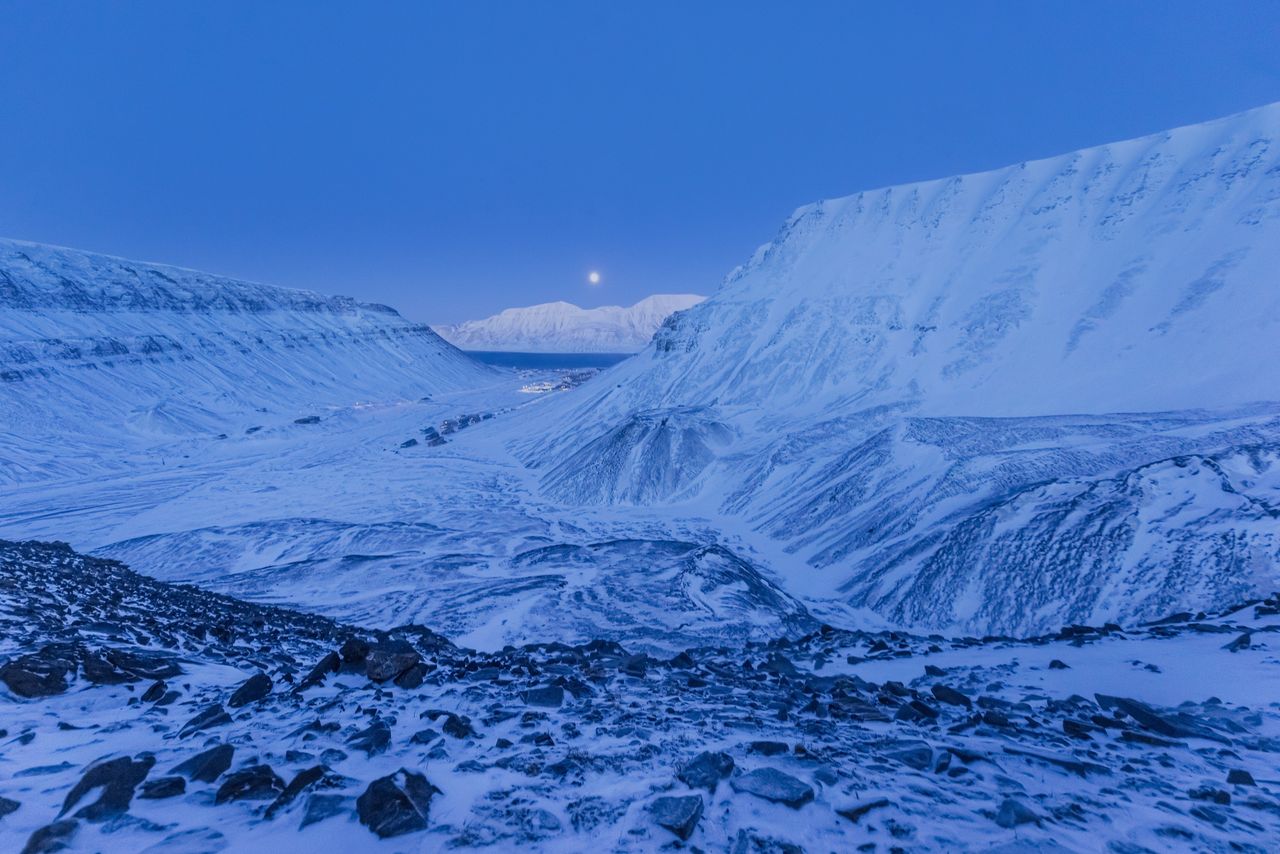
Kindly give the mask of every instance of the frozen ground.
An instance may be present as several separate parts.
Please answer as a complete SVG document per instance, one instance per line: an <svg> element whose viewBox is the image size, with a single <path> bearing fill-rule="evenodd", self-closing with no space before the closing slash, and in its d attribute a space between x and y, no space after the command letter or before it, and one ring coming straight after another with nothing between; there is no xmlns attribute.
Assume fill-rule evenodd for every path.
<svg viewBox="0 0 1280 854"><path fill-rule="evenodd" d="M156 582L56 545L0 543L3 682L22 702L10 704L0 736L0 849L45 851L42 840L65 840L77 850L238 851L358 850L386 835L385 851L443 851L474 846L539 851L615 850L848 851L1268 851L1280 833L1280 657L1280 598L1241 604L1220 615L1176 615L1152 627L1068 627L1052 636L1022 641L850 632L821 627L794 640L689 649L671 657L636 654L616 643L535 644L479 654L414 625L380 632Z"/></svg>

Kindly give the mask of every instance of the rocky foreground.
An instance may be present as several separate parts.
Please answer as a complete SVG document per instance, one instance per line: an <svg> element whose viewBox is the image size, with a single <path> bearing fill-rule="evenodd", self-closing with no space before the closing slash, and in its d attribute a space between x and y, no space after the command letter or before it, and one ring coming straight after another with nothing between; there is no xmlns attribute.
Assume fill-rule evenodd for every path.
<svg viewBox="0 0 1280 854"><path fill-rule="evenodd" d="M1026 640L922 637L822 629L806 636L735 648L695 648L666 660L631 654L616 642L548 643L487 653L463 649L420 625L376 631L151 580L116 562L86 557L59 543L0 543L0 851L426 851L489 847L495 850L888 851L1270 851L1280 834L1280 598L1244 603L1218 614L1180 614L1140 628L1067 626L1054 636Z"/></svg>

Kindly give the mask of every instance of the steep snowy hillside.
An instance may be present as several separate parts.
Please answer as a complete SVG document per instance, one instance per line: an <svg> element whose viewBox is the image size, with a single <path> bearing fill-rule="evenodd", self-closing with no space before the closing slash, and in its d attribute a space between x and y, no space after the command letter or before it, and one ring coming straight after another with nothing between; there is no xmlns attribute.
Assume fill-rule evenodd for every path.
<svg viewBox="0 0 1280 854"><path fill-rule="evenodd" d="M118 463L123 450L192 436L243 432L256 426L324 416L329 410L369 401L411 400L492 380L493 373L464 356L425 326L408 322L390 308L306 292L245 283L193 271L20 242L0 241L0 389L5 401L0 420L8 442L0 480L28 482L65 468L83 450L85 465Z"/></svg>
<svg viewBox="0 0 1280 854"><path fill-rule="evenodd" d="M640 504L717 512L782 549L777 557L813 570L790 569L789 592L839 598L905 624L989 632L1031 633L1073 621L1147 617L1182 607L1202 607L1276 584L1280 570L1280 104L1220 120L990 172L873 191L804 207L713 298L667 321L647 350L551 413L536 441L513 441L549 495L567 504Z"/></svg>
<svg viewBox="0 0 1280 854"><path fill-rule="evenodd" d="M580 352L629 353L644 349L663 322L674 313L698 304L705 298L695 295L653 295L629 307L607 306L587 310L563 301L507 310L485 319L448 326L435 326L435 331L456 346L469 350L523 352L574 353Z"/></svg>

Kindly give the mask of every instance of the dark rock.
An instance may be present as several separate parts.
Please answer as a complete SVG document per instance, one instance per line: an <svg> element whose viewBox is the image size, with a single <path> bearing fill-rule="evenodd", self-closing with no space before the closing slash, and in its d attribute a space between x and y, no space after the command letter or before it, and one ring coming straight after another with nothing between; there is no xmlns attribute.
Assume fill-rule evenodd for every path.
<svg viewBox="0 0 1280 854"><path fill-rule="evenodd" d="M320 417L315 415L310 415L295 419L293 423L299 425L312 425L320 423Z"/></svg>
<svg viewBox="0 0 1280 854"><path fill-rule="evenodd" d="M1229 805L1231 802L1231 797L1229 793L1224 790L1207 787L1202 787L1188 791L1188 796L1194 800L1211 801L1220 805Z"/></svg>
<svg viewBox="0 0 1280 854"><path fill-rule="evenodd" d="M548 685L527 690L521 693L521 698L527 705L550 708L558 708L563 705L565 691L560 685Z"/></svg>
<svg viewBox="0 0 1280 854"><path fill-rule="evenodd" d="M1128 698L1096 694L1099 705L1108 710L1116 708L1122 711L1144 728L1172 738L1196 737L1226 743L1227 739L1185 713L1161 714L1142 702Z"/></svg>
<svg viewBox="0 0 1280 854"><path fill-rule="evenodd" d="M445 734L457 739L464 739L476 735L469 718L465 716L461 716L453 714L449 714L445 722L442 726L442 730Z"/></svg>
<svg viewBox="0 0 1280 854"><path fill-rule="evenodd" d="M281 810L289 806L305 791L312 788L337 788L345 782L343 777L330 771L329 767L322 765L317 765L300 771L288 784L281 793L268 807L264 814L267 819L271 819Z"/></svg>
<svg viewBox="0 0 1280 854"><path fill-rule="evenodd" d="M771 756L783 754L789 752L789 747L786 743L773 741L760 740L751 742L748 747L748 752L751 753L766 756Z"/></svg>
<svg viewBox="0 0 1280 854"><path fill-rule="evenodd" d="M182 671L176 660L164 654L144 650L134 651L113 648L105 650L104 655L111 664L139 679L168 679L181 675Z"/></svg>
<svg viewBox="0 0 1280 854"><path fill-rule="evenodd" d="M1227 783L1233 785L1237 785L1252 786L1256 785L1255 781L1250 772L1240 769L1234 769L1228 772Z"/></svg>
<svg viewBox="0 0 1280 854"><path fill-rule="evenodd" d="M858 803L850 807L836 810L837 814L855 823L856 823L865 815L873 810L889 806L891 802L886 798L880 798L872 800Z"/></svg>
<svg viewBox="0 0 1280 854"><path fill-rule="evenodd" d="M945 704L967 708L972 708L972 703L969 697L958 691L948 686L941 684L936 684L931 687L931 692L936 699Z"/></svg>
<svg viewBox="0 0 1280 854"><path fill-rule="evenodd" d="M925 664L925 672L926 676L935 677L940 677L946 674L946 670L931 664Z"/></svg>
<svg viewBox="0 0 1280 854"><path fill-rule="evenodd" d="M323 820L346 812L348 799L346 796L335 794L313 794L308 799L300 827L305 827Z"/></svg>
<svg viewBox="0 0 1280 854"><path fill-rule="evenodd" d="M2 797L0 797L0 819L16 811L22 805L18 801Z"/></svg>
<svg viewBox="0 0 1280 854"><path fill-rule="evenodd" d="M661 797L653 802L650 809L654 822L675 834L680 840L687 840L692 834L703 812L704 805L702 797L698 795Z"/></svg>
<svg viewBox="0 0 1280 854"><path fill-rule="evenodd" d="M357 812L360 822L381 838L386 838L423 830L428 827L429 809L432 796L442 793L422 775L402 768L395 773L373 781L357 800Z"/></svg>
<svg viewBox="0 0 1280 854"><path fill-rule="evenodd" d="M365 674L372 681L381 683L395 678L421 662L421 656L413 646L406 641L396 639L382 642L368 650L365 659Z"/></svg>
<svg viewBox="0 0 1280 854"><path fill-rule="evenodd" d="M886 757L918 770L926 770L932 767L933 761L933 749L927 742L904 742L897 745L892 749L885 752Z"/></svg>
<svg viewBox="0 0 1280 854"><path fill-rule="evenodd" d="M401 443L399 447L402 449L405 449L417 446L419 444L417 438L409 438Z"/></svg>
<svg viewBox="0 0 1280 854"><path fill-rule="evenodd" d="M377 719L370 726L347 739L347 743L355 749L364 751L368 756L378 755L386 751L391 742L391 730L387 723Z"/></svg>
<svg viewBox="0 0 1280 854"><path fill-rule="evenodd" d="M730 774L734 768L734 760L725 753L703 752L682 767L677 773L676 778L691 788L700 788L714 794L719 782Z"/></svg>
<svg viewBox="0 0 1280 854"><path fill-rule="evenodd" d="M437 740L442 736L439 732L433 729L428 728L419 731L413 734L410 739L411 743L423 745L429 745Z"/></svg>
<svg viewBox="0 0 1280 854"><path fill-rule="evenodd" d="M329 674L339 672L341 661L339 654L331 651L324 656L300 682L295 690L300 691L323 683Z"/></svg>
<svg viewBox="0 0 1280 854"><path fill-rule="evenodd" d="M230 767L234 753L234 747L229 744L219 744L183 761L172 769L170 773L181 775L189 779L207 783L212 783Z"/></svg>
<svg viewBox="0 0 1280 854"><path fill-rule="evenodd" d="M229 801L248 800L272 800L282 793L285 786L284 782L269 765L258 764L233 772L226 777L215 796L215 804L221 804Z"/></svg>
<svg viewBox="0 0 1280 854"><path fill-rule="evenodd" d="M1069 665L1058 659L1052 659L1048 665L1049 669L1054 670L1061 670L1070 669Z"/></svg>
<svg viewBox="0 0 1280 854"><path fill-rule="evenodd" d="M406 670L394 678L394 684L403 689L410 690L417 688L422 685L426 674L429 672L427 668L423 663L419 662Z"/></svg>
<svg viewBox="0 0 1280 854"><path fill-rule="evenodd" d="M16 695L26 698L36 698L52 696L65 692L68 687L67 675L75 670L75 661L62 655L60 650L52 646L47 646L38 653L25 655L0 667L0 680Z"/></svg>
<svg viewBox="0 0 1280 854"><path fill-rule="evenodd" d="M96 653L86 653L81 660L81 664L85 678L89 681L96 684L115 685L138 681L138 677L119 669Z"/></svg>
<svg viewBox="0 0 1280 854"><path fill-rule="evenodd" d="M370 650L370 645L365 641L356 637L350 637L345 640L340 649L340 655L344 666L353 667L362 666Z"/></svg>
<svg viewBox="0 0 1280 854"><path fill-rule="evenodd" d="M237 688L228 701L228 705L233 708L239 708L267 697L272 692L273 682L267 674L260 672L250 677Z"/></svg>
<svg viewBox="0 0 1280 854"><path fill-rule="evenodd" d="M1021 802L1012 798L1006 798L1001 804L995 816L995 821L999 826L1010 829L1027 823L1039 823L1040 819L1031 809Z"/></svg>
<svg viewBox="0 0 1280 854"><path fill-rule="evenodd" d="M141 701L144 702L154 703L163 698L167 691L167 683L163 680L156 680L141 696Z"/></svg>
<svg viewBox="0 0 1280 854"><path fill-rule="evenodd" d="M935 720L940 716L938 710L919 700L913 699L900 707L895 715L896 720L912 722L927 722Z"/></svg>
<svg viewBox="0 0 1280 854"><path fill-rule="evenodd" d="M1249 632L1245 632L1222 648L1234 653L1249 649L1252 643L1251 635Z"/></svg>
<svg viewBox="0 0 1280 854"><path fill-rule="evenodd" d="M790 775L772 768L767 767L754 770L730 781L733 789L738 792L748 793L772 802L784 804L792 808L797 809L814 799L814 790L807 784Z"/></svg>
<svg viewBox="0 0 1280 854"><path fill-rule="evenodd" d="M50 854L68 849L72 838L75 834L79 827L79 823L73 819L59 820L37 830L33 833L22 850L21 854Z"/></svg>
<svg viewBox="0 0 1280 854"><path fill-rule="evenodd" d="M136 760L126 756L96 762L87 768L81 779L67 795L59 815L59 819L68 812L90 791L101 788L101 792L97 801L77 811L76 816L93 821L99 821L127 812L137 785L145 779L155 761L151 754L141 754Z"/></svg>
<svg viewBox="0 0 1280 854"><path fill-rule="evenodd" d="M185 724L180 732L180 736L187 736L219 726L229 724L233 721L220 704L214 703L204 709Z"/></svg>
<svg viewBox="0 0 1280 854"><path fill-rule="evenodd" d="M141 799L155 800L168 798L183 794L186 789L186 779L181 776L167 776L144 782L138 796Z"/></svg>

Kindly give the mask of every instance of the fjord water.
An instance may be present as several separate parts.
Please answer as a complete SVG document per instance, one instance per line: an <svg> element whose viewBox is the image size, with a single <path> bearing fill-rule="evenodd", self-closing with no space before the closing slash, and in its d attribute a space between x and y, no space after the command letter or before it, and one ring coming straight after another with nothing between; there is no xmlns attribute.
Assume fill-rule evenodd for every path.
<svg viewBox="0 0 1280 854"><path fill-rule="evenodd" d="M497 367L536 370L555 370L595 368L600 369L611 367L634 355L629 353L543 353L463 350L467 355L480 362Z"/></svg>

